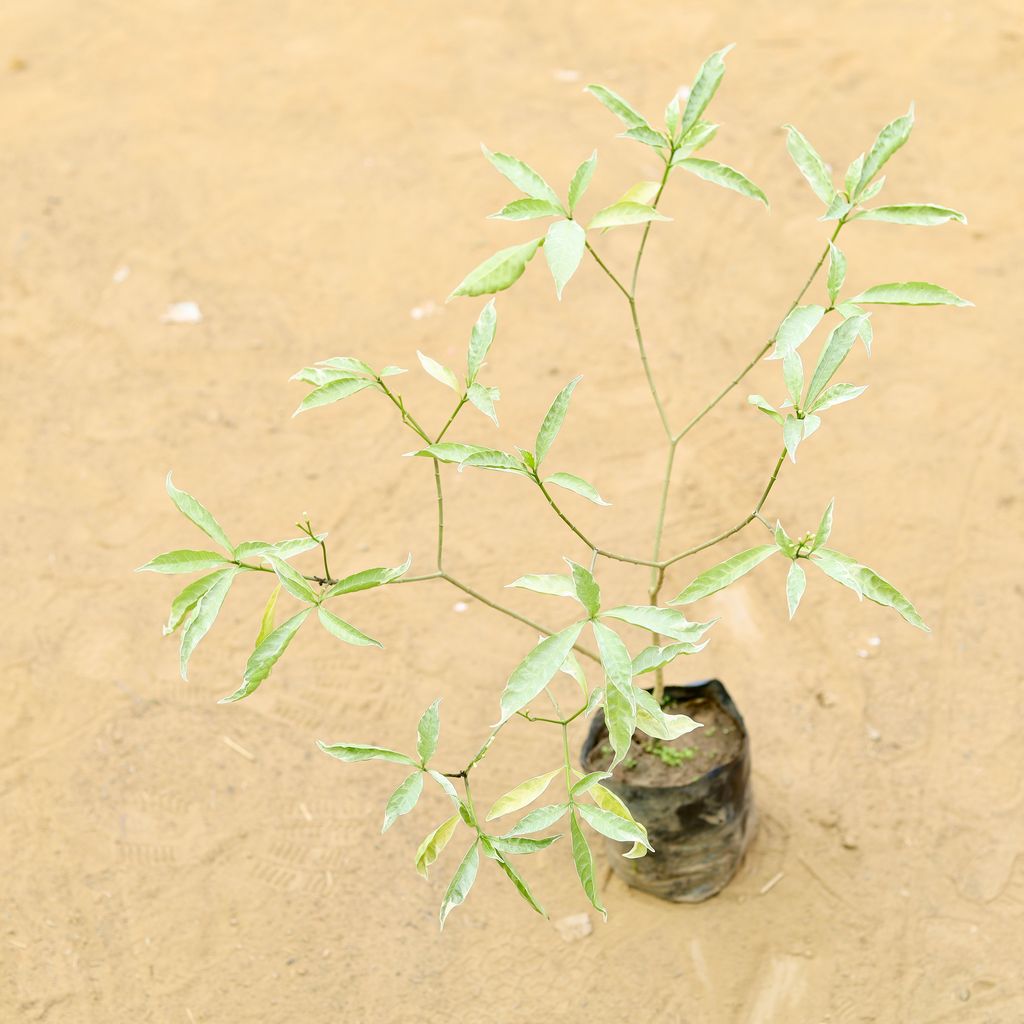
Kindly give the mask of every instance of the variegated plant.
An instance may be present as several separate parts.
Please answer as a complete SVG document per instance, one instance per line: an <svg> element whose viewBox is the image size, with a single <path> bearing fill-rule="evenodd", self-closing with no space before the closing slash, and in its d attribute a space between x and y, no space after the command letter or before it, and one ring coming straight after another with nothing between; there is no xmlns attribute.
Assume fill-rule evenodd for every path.
<svg viewBox="0 0 1024 1024"><path fill-rule="evenodd" d="M852 160L839 189L827 164L795 126L787 126L789 154L826 210L819 219L831 225L824 249L773 334L713 399L679 428L672 426L650 367L638 309L638 280L649 232L661 221L658 202L677 169L767 205L765 194L735 168L694 155L714 140L718 127L703 116L723 77L726 48L707 58L690 89L667 104L663 128L656 128L621 97L599 85L587 89L626 126L621 136L654 149L664 166L659 180L640 182L587 218L578 213L598 164L596 152L580 164L563 199L534 169L515 157L483 149L486 159L522 193L493 217L513 221L551 220L544 234L499 251L464 277L452 296L487 296L512 287L541 248L559 296L587 256L624 297L644 375L665 434L666 461L649 555L612 552L583 533L560 503L580 499L607 505L593 484L552 464L552 450L580 377L571 380L555 397L531 445L511 452L449 438L467 404L497 423L498 388L480 380L498 319L493 299L483 307L471 331L464 377L420 352L422 369L454 392L452 413L438 430L422 426L393 385L400 368L375 369L357 357L334 357L301 370L293 378L311 386L297 414L364 392L392 404L419 446L410 454L431 461L438 514L435 562L429 571L410 576L411 561L336 578L330 569L326 537L305 520L298 538L272 543L253 541L234 544L204 505L167 479L167 490L179 510L222 549L169 551L140 568L161 573L204 573L174 599L165 633L181 630L180 666L183 677L191 654L212 625L236 577L269 578L273 586L240 686L222 701L246 699L261 685L312 612L327 631L351 646L381 646L347 619L352 594L374 587L434 583L447 584L526 627L524 641L542 635L512 671L498 699L498 721L466 765L441 770L434 761L440 725L438 700L423 713L412 753L348 742L320 743L324 752L346 763L374 759L398 764L408 772L386 805L383 829L415 807L426 780L441 787L454 811L422 840L413 860L423 875L451 841L463 849L440 909L441 925L474 885L481 853L494 862L535 910L544 911L516 866L519 856L548 848L562 835L536 835L567 818L570 850L586 897L603 914L586 828L630 845L624 856L641 857L650 849L644 827L603 783L608 772L578 773L569 754L568 726L602 706L616 763L624 758L635 730L667 740L696 728L697 722L663 711L663 670L674 658L701 650L712 621L695 622L659 603L668 569L756 523L768 531L766 542L732 555L690 582L667 606L687 606L721 590L775 555L789 561L786 594L791 617L804 592L808 564L855 593L894 610L919 629L928 629L910 601L860 560L829 548L833 502L815 528L794 538L762 513L786 459L821 427L823 413L862 394L865 387L833 381L859 338L870 355L874 332L868 307L882 305L971 305L946 289L920 281L875 284L845 296L846 260L836 241L846 226L864 220L927 226L965 219L958 211L925 202L868 207L884 184L878 173L910 136L914 109L884 127L867 152ZM582 562L567 559L568 572L524 575L508 585L572 601L572 623L559 627L538 623L480 593L445 567L444 465L514 474L541 497L587 552ZM675 453L692 429L765 357L781 363L780 407L755 394L748 401L780 427L780 450L755 506L733 526L698 544L664 556L663 531ZM470 781L497 736L512 721L553 729L560 753L484 811L475 803ZM605 602L596 575L602 559L628 563L649 573L644 604ZM639 240L627 275L615 273L598 252L604 230L639 227ZM808 340L826 318L832 323L807 379L803 359ZM622 624L650 632L652 643L632 655L620 633ZM529 807L555 786L564 787L552 803L530 810L512 826L494 821ZM292 560L316 548L323 571L301 571ZM803 301L825 263L828 275L819 303ZM599 667L600 685L592 687L576 655ZM573 703L556 686L561 671L579 691ZM295 606L279 624L277 604L282 591ZM653 692L635 681L653 672ZM536 708L542 699L554 709L543 715Z"/></svg>

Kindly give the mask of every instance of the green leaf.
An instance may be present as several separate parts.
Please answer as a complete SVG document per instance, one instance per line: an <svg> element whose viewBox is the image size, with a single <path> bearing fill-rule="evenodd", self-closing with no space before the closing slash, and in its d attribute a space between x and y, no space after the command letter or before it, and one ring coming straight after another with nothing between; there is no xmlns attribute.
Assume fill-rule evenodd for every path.
<svg viewBox="0 0 1024 1024"><path fill-rule="evenodd" d="M576 642L584 624L579 622L543 640L526 656L509 677L501 697L501 722L505 721L535 698L551 680Z"/></svg>
<svg viewBox="0 0 1024 1024"><path fill-rule="evenodd" d="M670 167L677 166L679 162L707 145L715 138L719 125L699 120L680 140L679 145L670 162Z"/></svg>
<svg viewBox="0 0 1024 1024"><path fill-rule="evenodd" d="M528 833L537 832L549 827L561 818L569 809L569 803L547 805L536 809L528 813L513 826L502 838L510 838Z"/></svg>
<svg viewBox="0 0 1024 1024"><path fill-rule="evenodd" d="M845 195L841 193L837 193L835 197L829 205L824 214L817 219L824 222L841 219L853 209L853 204L846 199Z"/></svg>
<svg viewBox="0 0 1024 1024"><path fill-rule="evenodd" d="M575 808L570 813L570 828L573 857L579 879L585 893L595 909L607 919L607 912L601 902L597 888L593 856L588 843L578 823Z"/></svg>
<svg viewBox="0 0 1024 1024"><path fill-rule="evenodd" d="M416 761L407 755L385 748L370 745L350 744L341 743L337 744L326 744L321 741L317 741L317 745L322 751L335 758L347 763L361 762L367 760L377 759L418 768Z"/></svg>
<svg viewBox="0 0 1024 1024"><path fill-rule="evenodd" d="M645 830L635 823L600 807L581 803L575 809L596 831L613 840L632 843L641 842L650 852L655 852L650 844Z"/></svg>
<svg viewBox="0 0 1024 1024"><path fill-rule="evenodd" d="M409 453L409 455L435 458L439 461L445 463L460 464L472 454L487 452L492 450L482 446L452 442L438 442L418 451Z"/></svg>
<svg viewBox="0 0 1024 1024"><path fill-rule="evenodd" d="M786 557L792 559L796 557L797 545L782 526L781 522L777 520L774 532L774 536L776 544Z"/></svg>
<svg viewBox="0 0 1024 1024"><path fill-rule="evenodd" d="M150 571L166 574L173 574L194 572L222 567L229 563L223 556L214 552L189 550L175 550L158 556L136 569L135 572Z"/></svg>
<svg viewBox="0 0 1024 1024"><path fill-rule="evenodd" d="M512 455L504 452L492 449L484 449L470 453L459 464L459 473L466 468L477 468L525 474L526 470L522 463Z"/></svg>
<svg viewBox="0 0 1024 1024"><path fill-rule="evenodd" d="M636 703L632 691L632 660L625 644L617 633L599 621L594 621L592 625L608 686L620 691L632 702Z"/></svg>
<svg viewBox="0 0 1024 1024"><path fill-rule="evenodd" d="M571 650L560 667L559 671L569 676L575 680L580 688L582 696L586 699L588 696L588 687L585 675L572 651Z"/></svg>
<svg viewBox="0 0 1024 1024"><path fill-rule="evenodd" d="M566 597L576 599L576 592L572 581L568 576L560 574L527 574L507 585L508 588L520 588L543 594Z"/></svg>
<svg viewBox="0 0 1024 1024"><path fill-rule="evenodd" d="M460 389L458 379L453 371L438 362L417 349L417 355L424 370L437 381L449 387L458 393Z"/></svg>
<svg viewBox="0 0 1024 1024"><path fill-rule="evenodd" d="M600 609L600 588L590 571L571 560L565 559L571 571L574 593L577 599L591 617L597 615Z"/></svg>
<svg viewBox="0 0 1024 1024"><path fill-rule="evenodd" d="M786 588L790 621L794 617L806 586L806 573L795 559L791 564L788 572Z"/></svg>
<svg viewBox="0 0 1024 1024"><path fill-rule="evenodd" d="M606 229L622 226L627 226L654 221L670 221L672 218L667 217L650 205L629 201L624 202L617 202L601 210L593 217L588 225L588 230Z"/></svg>
<svg viewBox="0 0 1024 1024"><path fill-rule="evenodd" d="M857 579L864 597L880 605L893 608L910 624L925 632L931 632L912 603L890 583L868 567L860 565L857 574Z"/></svg>
<svg viewBox="0 0 1024 1024"><path fill-rule="evenodd" d="M783 126L788 132L787 149L796 166L818 198L828 206L835 198L836 192L831 175L824 161L803 134L790 123Z"/></svg>
<svg viewBox="0 0 1024 1024"><path fill-rule="evenodd" d="M967 224L967 219L963 213L943 206L931 204L902 204L879 207L869 210L863 210L854 215L851 220L856 219L922 226L932 226L954 221Z"/></svg>
<svg viewBox="0 0 1024 1024"><path fill-rule="evenodd" d="M793 350L783 359L783 375L793 407L800 407L804 381L804 373L803 364L799 352Z"/></svg>
<svg viewBox="0 0 1024 1024"><path fill-rule="evenodd" d="M391 365L389 365L380 370L379 375L381 378L402 374L408 372L406 369Z"/></svg>
<svg viewBox="0 0 1024 1024"><path fill-rule="evenodd" d="M350 377L333 381L316 388L305 397L293 414L293 417L311 409L333 403L357 393L367 388L378 388L376 382L362 378Z"/></svg>
<svg viewBox="0 0 1024 1024"><path fill-rule="evenodd" d="M593 176L597 160L597 152L595 149L589 158L581 163L575 172L568 191L569 210L570 216L574 213L576 205L585 193Z"/></svg>
<svg viewBox="0 0 1024 1024"><path fill-rule="evenodd" d="M831 534L834 512L834 507L835 499L833 498L825 510L818 525L812 546L812 551L816 551L826 544Z"/></svg>
<svg viewBox="0 0 1024 1024"><path fill-rule="evenodd" d="M244 673L242 683L234 693L222 699L217 703L233 703L252 694L270 674L274 666L287 648L296 633L313 609L305 608L275 629L257 646L248 659Z"/></svg>
<svg viewBox="0 0 1024 1024"><path fill-rule="evenodd" d="M312 536L305 535L299 538L293 538L274 543L270 543L262 541L244 541L235 547L235 558L243 559L255 556L264 556L268 554L273 554L283 559L287 559L317 547L319 542L326 539L328 535L323 533Z"/></svg>
<svg viewBox="0 0 1024 1024"><path fill-rule="evenodd" d="M281 591L281 586L279 583L271 593L266 603L261 619L261 624L254 647L258 648L263 642L275 630L275 613L277 601Z"/></svg>
<svg viewBox="0 0 1024 1024"><path fill-rule="evenodd" d="M672 715L665 713L655 698L646 690L636 688L637 714L637 728L653 738L671 741L702 726L687 715Z"/></svg>
<svg viewBox="0 0 1024 1024"><path fill-rule="evenodd" d="M212 626L223 604L234 578L235 574L224 572L197 601L186 619L180 643L179 657L180 673L183 680L187 680L187 665L192 653Z"/></svg>
<svg viewBox="0 0 1024 1024"><path fill-rule="evenodd" d="M672 98L666 106L664 114L667 132L674 140L677 136L680 124L681 110L680 98L677 92Z"/></svg>
<svg viewBox="0 0 1024 1024"><path fill-rule="evenodd" d="M819 412L831 407L854 399L866 390L868 386L859 386L843 383L838 383L825 389L814 402L807 407L809 412Z"/></svg>
<svg viewBox="0 0 1024 1024"><path fill-rule="evenodd" d="M361 571L343 578L332 586L323 596L322 601L337 596L362 591L387 584L405 574L411 566L412 559L411 555L401 565L394 567L377 567Z"/></svg>
<svg viewBox="0 0 1024 1024"><path fill-rule="evenodd" d="M288 563L273 554L268 554L263 557L272 567L281 584L288 593L300 600L314 604L318 603L319 597L302 575Z"/></svg>
<svg viewBox="0 0 1024 1024"><path fill-rule="evenodd" d="M560 217L564 216L564 212L558 204L546 200L526 198L513 201L507 204L499 211L489 215L488 219L497 219L513 221L523 221L555 216Z"/></svg>
<svg viewBox="0 0 1024 1024"><path fill-rule="evenodd" d="M442 698L438 698L428 707L419 720L417 731L418 735L417 746L417 751L421 761L425 765L435 753L439 737L440 725L439 706Z"/></svg>
<svg viewBox="0 0 1024 1024"><path fill-rule="evenodd" d="M442 902L439 915L440 925L442 929L448 916L453 909L464 902L476 879L479 863L478 840L474 841L458 867L449 885Z"/></svg>
<svg viewBox="0 0 1024 1024"><path fill-rule="evenodd" d="M390 828L398 817L411 811L418 801L423 789L423 773L417 769L411 773L397 788L387 802L382 830L382 834Z"/></svg>
<svg viewBox="0 0 1024 1024"><path fill-rule="evenodd" d="M653 205L662 187L660 181L644 180L632 186L618 199L617 203L629 202L649 206Z"/></svg>
<svg viewBox="0 0 1024 1024"><path fill-rule="evenodd" d="M836 309L844 319L848 319L853 316L861 315L865 315L866 311L862 307L850 302L842 302L837 305ZM870 319L865 319L861 324L859 334L863 341L868 356L871 356L871 348L873 340L873 329Z"/></svg>
<svg viewBox="0 0 1024 1024"><path fill-rule="evenodd" d="M448 297L448 301L457 296L474 296L494 293L507 289L520 278L542 242L540 237L526 243L505 248L494 254L470 272Z"/></svg>
<svg viewBox="0 0 1024 1024"><path fill-rule="evenodd" d="M914 123L914 107L912 103L907 114L889 123L879 133L864 161L855 190L858 196L885 164L908 140Z"/></svg>
<svg viewBox="0 0 1024 1024"><path fill-rule="evenodd" d="M353 379L360 379L362 375L322 365L311 367L305 367L291 376L289 380L307 383L315 387L319 387L332 382Z"/></svg>
<svg viewBox="0 0 1024 1024"><path fill-rule="evenodd" d="M618 815L636 824L646 834L646 829L643 824L635 821L626 805L613 793L604 787L599 785L592 788L592 795L596 803L605 810ZM632 849L623 855L626 859L636 859L645 856L647 852L646 846L642 843L635 843Z"/></svg>
<svg viewBox="0 0 1024 1024"><path fill-rule="evenodd" d="M949 305L964 307L974 306L973 303L963 299L944 288L930 283L913 281L875 285L849 300L854 303L911 305L912 306Z"/></svg>
<svg viewBox="0 0 1024 1024"><path fill-rule="evenodd" d="M469 384L467 392L467 398L473 405L492 420L496 427L500 424L493 403L500 398L500 390L495 387L484 386L476 382Z"/></svg>
<svg viewBox="0 0 1024 1024"><path fill-rule="evenodd" d="M489 821L520 809L536 800L546 789L552 780L563 771L559 768L550 772L528 779L500 797L489 810L485 820Z"/></svg>
<svg viewBox="0 0 1024 1024"><path fill-rule="evenodd" d="M499 836L489 837L492 844L500 853L512 855L526 855L538 852L552 846L562 835L555 835L538 839L517 836L513 837L503 837Z"/></svg>
<svg viewBox="0 0 1024 1024"><path fill-rule="evenodd" d="M698 653L706 647L707 643L678 642L664 646L651 645L646 648L633 658L632 664L634 677L653 671L668 664L680 655L689 655Z"/></svg>
<svg viewBox="0 0 1024 1024"><path fill-rule="evenodd" d="M545 240L544 248L545 258L556 286L556 296L560 300L565 286L577 270L585 250L586 234L582 226L573 220L560 220L550 225Z"/></svg>
<svg viewBox="0 0 1024 1024"><path fill-rule="evenodd" d="M839 292L845 280L847 268L847 261L845 255L830 240L829 245L829 267L827 279L827 286L830 302L834 305Z"/></svg>
<svg viewBox="0 0 1024 1024"><path fill-rule="evenodd" d="M611 768L623 760L628 754L636 726L637 712L635 689L632 685L623 690L613 685L605 687L605 720L610 742L614 751L614 757Z"/></svg>
<svg viewBox="0 0 1024 1024"><path fill-rule="evenodd" d="M544 484L553 484L571 491L585 498L598 505L607 506L611 504L603 499L596 489L586 481L579 477L569 473L559 472L544 479Z"/></svg>
<svg viewBox="0 0 1024 1024"><path fill-rule="evenodd" d="M437 859L453 835L461 819L459 814L454 814L435 829L422 841L416 853L415 864L417 872L424 878L428 877L428 869Z"/></svg>
<svg viewBox="0 0 1024 1024"><path fill-rule="evenodd" d="M570 789L570 796L575 797L583 795L595 785L605 779L611 777L612 773L605 771L595 771L582 776Z"/></svg>
<svg viewBox="0 0 1024 1024"><path fill-rule="evenodd" d="M172 603L167 624L163 628L163 636L169 635L177 629L204 595L220 580L226 576L232 577L242 570L230 564L228 567L209 574L191 582L175 597Z"/></svg>
<svg viewBox="0 0 1024 1024"><path fill-rule="evenodd" d="M530 166L514 157L503 153L493 153L485 145L481 145L481 150L490 163L517 188L531 198L551 202L562 213L560 200L557 195L544 179Z"/></svg>
<svg viewBox="0 0 1024 1024"><path fill-rule="evenodd" d="M867 188L861 192L858 198L858 204L862 204L869 201L879 193L884 185L887 178L883 175ZM851 220L856 218L850 218Z"/></svg>
<svg viewBox="0 0 1024 1024"><path fill-rule="evenodd" d="M536 899L526 882L503 856L498 860L498 864L501 869L513 883L520 894L533 909L544 917L548 916L542 905ZM492 838L491 843L497 846L497 841Z"/></svg>
<svg viewBox="0 0 1024 1024"><path fill-rule="evenodd" d="M475 381L495 337L497 317L494 299L491 299L483 308L472 329L468 348L467 363L467 381L471 384Z"/></svg>
<svg viewBox="0 0 1024 1024"><path fill-rule="evenodd" d="M768 208L769 204L765 193L734 167L708 160L692 157L679 160L675 165L703 179L762 202Z"/></svg>
<svg viewBox="0 0 1024 1024"><path fill-rule="evenodd" d="M787 415L783 425L783 435L785 448L791 460L795 465L796 459L796 453L799 445L805 435L804 421L793 415Z"/></svg>
<svg viewBox="0 0 1024 1024"><path fill-rule="evenodd" d="M733 48L731 44L710 55L705 61L691 87L680 125L680 132L684 134L696 123L707 107L718 89L725 71L724 57Z"/></svg>
<svg viewBox="0 0 1024 1024"><path fill-rule="evenodd" d="M810 561L831 578L856 593L859 600L863 600L863 594L861 586L856 574L859 566L855 560L826 548L822 548L812 554Z"/></svg>
<svg viewBox="0 0 1024 1024"><path fill-rule="evenodd" d="M552 402L543 420L536 439L535 454L536 466L540 465L552 446L564 421L573 392L582 377L578 375L562 389Z"/></svg>
<svg viewBox="0 0 1024 1024"><path fill-rule="evenodd" d="M851 201L857 199L858 183L864 166L865 154L861 153L848 166L844 179L844 188L846 195Z"/></svg>
<svg viewBox="0 0 1024 1024"><path fill-rule="evenodd" d="M692 642L698 641L717 620L696 623L688 621L683 614L673 609L650 606L627 605L613 608L603 613L602 618L614 618L653 632L667 636L679 641Z"/></svg>
<svg viewBox="0 0 1024 1024"><path fill-rule="evenodd" d="M854 316L845 320L834 328L822 349L807 391L807 404L811 405L822 392L848 355L856 340L864 317Z"/></svg>
<svg viewBox="0 0 1024 1024"><path fill-rule="evenodd" d="M647 125L647 121L631 106L620 96L611 90L599 85L591 84L586 87L584 91L589 92L594 96L629 128Z"/></svg>
<svg viewBox="0 0 1024 1024"><path fill-rule="evenodd" d="M637 141L657 149L670 147L670 141L664 134L647 125L641 125L629 129L618 136L620 138L626 138Z"/></svg>
<svg viewBox="0 0 1024 1024"><path fill-rule="evenodd" d="M375 375L372 367L361 359L350 357L332 357L323 361L321 365L344 372L365 374L371 377Z"/></svg>
<svg viewBox="0 0 1024 1024"><path fill-rule="evenodd" d="M783 320L775 334L775 350L766 358L770 360L783 359L798 348L810 335L822 320L826 309L819 305L796 306Z"/></svg>
<svg viewBox="0 0 1024 1024"><path fill-rule="evenodd" d="M458 809L462 806L462 802L450 780L442 774L432 769L427 769L426 773L435 781L449 798L455 807Z"/></svg>
<svg viewBox="0 0 1024 1024"><path fill-rule="evenodd" d="M674 599L670 604L688 604L722 590L749 572L777 551L777 547L773 544L753 547L737 554L701 574Z"/></svg>
<svg viewBox="0 0 1024 1024"><path fill-rule="evenodd" d="M327 631L340 640L355 646L374 646L380 648L384 647L381 643L363 633L355 627L321 606L318 610L318 615L321 623Z"/></svg>
<svg viewBox="0 0 1024 1024"><path fill-rule="evenodd" d="M747 397L747 402L776 421L779 425L783 425L783 417L763 396L756 394L752 394Z"/></svg>
<svg viewBox="0 0 1024 1024"><path fill-rule="evenodd" d="M172 472L168 472L165 485L167 492L176 506L185 516L205 533L233 555L233 548L222 528L212 514L193 496L187 492L179 489L172 483Z"/></svg>

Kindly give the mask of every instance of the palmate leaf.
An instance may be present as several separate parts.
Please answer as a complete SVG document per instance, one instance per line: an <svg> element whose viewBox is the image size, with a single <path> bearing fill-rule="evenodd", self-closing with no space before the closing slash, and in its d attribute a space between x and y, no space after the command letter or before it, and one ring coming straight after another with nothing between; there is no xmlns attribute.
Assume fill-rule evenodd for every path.
<svg viewBox="0 0 1024 1024"><path fill-rule="evenodd" d="M313 604L318 603L318 596L301 573L285 561L273 554L268 554L263 557L271 566L284 589L299 600Z"/></svg>
<svg viewBox="0 0 1024 1024"><path fill-rule="evenodd" d="M582 376L577 376L562 389L552 402L545 416L537 435L535 446L535 464L539 467L557 437L566 416L572 395Z"/></svg>
<svg viewBox="0 0 1024 1024"><path fill-rule="evenodd" d="M850 299L851 303L909 305L914 306L947 305L969 307L974 304L939 286L926 282L911 281L884 284L871 287Z"/></svg>
<svg viewBox="0 0 1024 1024"><path fill-rule="evenodd" d="M467 382L471 385L475 380L484 363L496 333L497 317L495 302L492 298L481 311L472 329L467 354Z"/></svg>
<svg viewBox="0 0 1024 1024"><path fill-rule="evenodd" d="M635 688L637 707L637 728L652 737L670 741L703 726L686 715L672 715L665 713L655 698L646 690Z"/></svg>
<svg viewBox="0 0 1024 1024"><path fill-rule="evenodd" d="M649 205L632 201L620 201L602 209L592 218L588 225L589 230L605 229L658 221L666 222L672 220Z"/></svg>
<svg viewBox="0 0 1024 1024"><path fill-rule="evenodd" d="M932 226L954 221L966 224L968 220L963 213L943 206L932 204L902 204L874 208L856 213L850 220L862 220L879 221L899 224L923 226Z"/></svg>
<svg viewBox="0 0 1024 1024"><path fill-rule="evenodd" d="M196 647L212 626L221 608L236 574L229 571L219 575L217 579L196 602L185 621L179 649L179 663L181 678L187 681L187 668L189 660Z"/></svg>
<svg viewBox="0 0 1024 1024"><path fill-rule="evenodd" d="M550 772L528 779L500 797L492 806L488 812L485 820L489 821L520 809L536 800L546 789L554 778L561 773L563 769L559 768Z"/></svg>
<svg viewBox="0 0 1024 1024"><path fill-rule="evenodd" d="M423 765L427 764L436 751L440 729L440 723L439 706L442 698L438 698L429 706L420 718L417 729L417 752Z"/></svg>
<svg viewBox="0 0 1024 1024"><path fill-rule="evenodd" d="M422 792L423 784L423 771L416 770L405 779L392 794L387 803L382 829L382 833L386 832L392 826L399 816L409 813L415 806Z"/></svg>
<svg viewBox="0 0 1024 1024"><path fill-rule="evenodd" d="M448 301L457 296L474 296L495 293L507 289L518 280L542 243L543 239L537 238L528 242L503 249L494 254L470 272L448 297Z"/></svg>
<svg viewBox="0 0 1024 1024"><path fill-rule="evenodd" d="M415 857L415 864L417 872L425 878L428 877L428 869L435 861L448 843L455 831L461 818L459 814L454 814L426 836L417 850Z"/></svg>
<svg viewBox="0 0 1024 1024"><path fill-rule="evenodd" d="M616 93L602 85L591 84L586 87L584 91L589 92L593 95L609 110L625 124L627 128L647 126L647 120L633 108L629 103Z"/></svg>
<svg viewBox="0 0 1024 1024"><path fill-rule="evenodd" d="M230 564L228 559L216 552L187 550L175 550L158 556L136 569L136 572L149 571L166 574L188 573L218 568Z"/></svg>
<svg viewBox="0 0 1024 1024"><path fill-rule="evenodd" d="M593 176L597 161L597 151L595 150L588 159L582 162L576 170L570 183L568 192L569 210L570 216L574 214L576 205L585 193Z"/></svg>
<svg viewBox="0 0 1024 1024"><path fill-rule="evenodd" d="M172 480L172 473L168 472L165 483L166 489L175 505L185 516L205 533L233 555L234 550L225 532L212 514L192 495L176 487Z"/></svg>
<svg viewBox="0 0 1024 1024"><path fill-rule="evenodd" d="M508 154L491 152L485 145L481 144L481 150L490 163L517 188L530 198L549 202L564 214L558 196L538 172L522 161Z"/></svg>
<svg viewBox="0 0 1024 1024"><path fill-rule="evenodd" d="M598 505L607 506L611 504L603 499L597 490L591 484L579 477L569 473L559 472L544 479L544 484L554 484L577 494Z"/></svg>
<svg viewBox="0 0 1024 1024"><path fill-rule="evenodd" d="M731 44L708 56L692 84L679 126L679 131L682 136L693 127L706 109L717 90L725 73L724 58L735 45Z"/></svg>
<svg viewBox="0 0 1024 1024"><path fill-rule="evenodd" d="M464 902L476 879L479 863L479 840L474 840L455 873L443 899L439 914L440 926L442 930L446 920L452 910Z"/></svg>
<svg viewBox="0 0 1024 1024"><path fill-rule="evenodd" d="M551 680L576 642L583 627L583 622L578 622L540 642L520 663L509 678L501 697L501 722L505 721L535 698Z"/></svg>
<svg viewBox="0 0 1024 1024"><path fill-rule="evenodd" d="M676 597L670 604L688 604L722 590L749 572L778 551L777 546L773 544L754 547L737 554L701 574Z"/></svg>
<svg viewBox="0 0 1024 1024"><path fill-rule="evenodd" d="M831 175L824 161L803 134L791 124L782 125L788 131L787 149L796 166L820 200L828 205L835 199L836 192Z"/></svg>
<svg viewBox="0 0 1024 1024"><path fill-rule="evenodd" d="M601 902L596 883L594 860L588 843L577 820L576 809L570 811L570 826L571 842L574 862L580 882L587 897L596 910L606 919L608 914Z"/></svg>
<svg viewBox="0 0 1024 1024"><path fill-rule="evenodd" d="M252 694L268 676L312 610L311 608L305 608L272 631L254 650L247 662L242 683L235 692L221 699L218 703L234 703Z"/></svg>
<svg viewBox="0 0 1024 1024"><path fill-rule="evenodd" d="M556 297L560 300L565 286L575 273L579 266L585 250L586 233L582 226L573 220L560 220L550 225L545 239L544 248L545 258L556 286Z"/></svg>
<svg viewBox="0 0 1024 1024"><path fill-rule="evenodd" d="M703 179L762 202L768 209L769 203L764 192L739 171L730 166L713 161L692 157L688 157L673 164Z"/></svg>
<svg viewBox="0 0 1024 1024"><path fill-rule="evenodd" d="M195 580L188 584L173 600L167 624L163 628L163 635L169 635L174 632L194 609L199 600L220 580L225 576L232 577L242 570L235 566L229 566Z"/></svg>

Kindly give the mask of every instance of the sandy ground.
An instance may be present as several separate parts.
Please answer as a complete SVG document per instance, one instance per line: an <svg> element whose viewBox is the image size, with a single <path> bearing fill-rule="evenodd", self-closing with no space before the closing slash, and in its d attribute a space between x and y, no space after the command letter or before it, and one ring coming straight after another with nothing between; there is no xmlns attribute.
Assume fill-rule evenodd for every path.
<svg viewBox="0 0 1024 1024"><path fill-rule="evenodd" d="M8 0L0 17L0 324L5 591L0 684L0 1020L16 1022L616 1021L678 1024L1024 1022L1024 745L1021 741L1020 322L1021 19L1014 3L679 4L509 3L360 4ZM313 749L314 737L409 744L420 709L444 695L442 758L460 764L484 734L506 674L532 641L530 632L436 583L359 595L356 621L388 644L384 653L349 649L310 628L261 692L237 707L214 703L238 683L265 590L246 579L180 683L174 642L159 636L174 582L130 572L153 553L197 541L162 492L167 469L215 510L234 537L283 537L304 510L333 535L340 569L432 557L430 466L400 460L410 441L383 403L369 400L291 421L301 389L285 380L300 365L337 353L414 366L416 347L457 364L479 303L442 301L469 266L528 230L482 219L511 195L477 153L480 139L524 156L561 184L596 143L602 156L592 193L608 201L657 167L579 87L597 78L654 112L712 48L738 41L714 114L725 126L711 156L743 166L772 196L773 212L696 180L674 183L664 205L677 223L654 233L642 289L652 353L676 421L700 406L772 329L822 245L816 202L787 160L780 124L794 120L832 161L844 164L914 98L920 118L911 144L889 167L889 201L943 201L970 213L969 227L855 226L844 235L852 285L931 278L976 301L975 310L879 310L875 359L852 364L868 395L834 413L771 498L768 512L803 530L837 494L835 542L903 585L935 628L931 637L815 578L795 624L787 625L781 568L772 564L707 609L724 617L708 650L679 668L678 678L723 677L746 713L754 744L761 835L735 884L705 906L676 908L607 882L608 924L569 944L490 870L440 938L435 915L448 871L421 882L410 857L443 808L436 794L382 839L378 820L398 769L333 764ZM662 451L620 297L587 265L558 306L540 261L503 302L490 379L503 387L501 443L527 442L557 386L585 371L557 461L597 483L615 506L578 515L612 549L647 547ZM522 571L550 571L581 548L515 479L468 473L449 476L451 567L491 596ZM710 536L750 507L776 451L775 430L742 402L746 390L780 390L770 365L718 409L684 449L668 527L673 548ZM549 736L523 723L496 748L478 785L485 801L556 753ZM530 863L530 878L555 919L586 909L567 856L546 855ZM403 382L411 403L432 423L443 413L443 389L418 372ZM638 600L645 574L624 568L604 576L607 591ZM168 303L198 302L201 325L163 325ZM495 439L485 420L468 416L457 437ZM604 246L620 266L635 240L622 231ZM519 610L550 617L551 603L512 594Z"/></svg>

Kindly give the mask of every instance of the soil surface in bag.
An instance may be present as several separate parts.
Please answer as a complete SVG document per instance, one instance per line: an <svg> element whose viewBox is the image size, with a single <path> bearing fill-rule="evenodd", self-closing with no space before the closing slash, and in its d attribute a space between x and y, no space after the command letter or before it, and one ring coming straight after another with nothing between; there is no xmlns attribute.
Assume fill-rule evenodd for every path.
<svg viewBox="0 0 1024 1024"><path fill-rule="evenodd" d="M669 703L664 709L669 714L686 714L703 726L671 741L653 739L640 732L635 733L627 755L614 772L614 776L631 786L667 787L688 785L717 767L733 761L742 750L742 732L733 718L716 702L702 698L694 701ZM606 770L612 759L613 752L605 734L588 759L587 771Z"/></svg>

